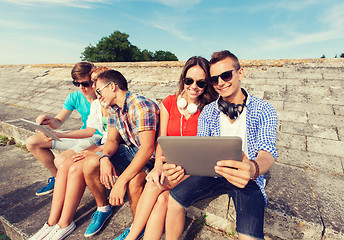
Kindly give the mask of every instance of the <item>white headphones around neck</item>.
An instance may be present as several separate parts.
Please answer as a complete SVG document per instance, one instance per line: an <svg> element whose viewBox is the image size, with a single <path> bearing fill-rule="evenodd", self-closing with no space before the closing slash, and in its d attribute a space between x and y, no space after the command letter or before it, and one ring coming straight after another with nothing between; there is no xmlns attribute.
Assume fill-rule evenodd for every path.
<svg viewBox="0 0 344 240"><path fill-rule="evenodd" d="M192 115L196 113L198 109L198 105L197 105L193 103L188 104L186 99L181 97L182 94L181 94L178 96L177 103L178 108L183 109L186 107L187 107L186 109L188 113Z"/></svg>

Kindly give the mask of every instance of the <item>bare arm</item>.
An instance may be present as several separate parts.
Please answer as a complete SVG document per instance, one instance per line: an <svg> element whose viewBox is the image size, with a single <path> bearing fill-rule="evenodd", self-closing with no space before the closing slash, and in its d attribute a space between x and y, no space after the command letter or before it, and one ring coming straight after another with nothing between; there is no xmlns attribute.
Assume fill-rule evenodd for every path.
<svg viewBox="0 0 344 240"><path fill-rule="evenodd" d="M73 138L78 139L83 138L92 137L96 131L96 129L95 128L87 127L85 129L81 129L72 131L64 132L54 132L55 135L60 138Z"/></svg>
<svg viewBox="0 0 344 240"><path fill-rule="evenodd" d="M157 186L161 188L162 186L163 180L163 176L159 179L162 173L162 167L163 163L162 156L162 152L161 148L159 144L157 144L155 154L155 164L153 169L147 176L146 180L149 181L153 181ZM167 136L167 130L168 124L169 114L164 105L162 105L160 111L160 120L159 135L157 136Z"/></svg>
<svg viewBox="0 0 344 240"><path fill-rule="evenodd" d="M234 160L225 160L219 161L215 167L215 171L227 179L227 181L240 188L244 188L247 184L252 177L253 179L256 169L255 165L249 160L245 154L243 154L242 161L243 162L239 162ZM260 150L256 159L256 161L259 167L259 176L265 173L271 168L275 161L271 153L261 150Z"/></svg>
<svg viewBox="0 0 344 240"><path fill-rule="evenodd" d="M59 113L54 117L51 117L47 115L39 115L36 119L36 123L43 125L46 125L53 129L57 129L61 127L61 126L68 118L72 112L66 109L61 109Z"/></svg>
<svg viewBox="0 0 344 240"><path fill-rule="evenodd" d="M109 157L105 157L100 159L100 180L103 185L107 188L109 189L114 186L114 183L113 176L117 177L114 166L112 164ZM103 156L107 155L112 156L117 150L119 145L122 140L122 139L116 128L112 127L108 127L108 136L105 144L104 145Z"/></svg>
<svg viewBox="0 0 344 240"><path fill-rule="evenodd" d="M121 205L124 203L123 199L126 192L126 188L129 181L136 176L137 173L140 172L151 156L153 154L155 145L155 136L156 130L150 130L148 131L143 131L139 133L139 140L141 145L135 156L132 161L122 174L118 178L113 187L110 194L109 199L110 204L115 205Z"/></svg>

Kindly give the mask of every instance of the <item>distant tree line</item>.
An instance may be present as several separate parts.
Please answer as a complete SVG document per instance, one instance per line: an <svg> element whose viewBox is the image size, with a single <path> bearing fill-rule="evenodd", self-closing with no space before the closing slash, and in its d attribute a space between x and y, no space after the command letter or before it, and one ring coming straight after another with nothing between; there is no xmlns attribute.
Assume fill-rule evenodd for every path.
<svg viewBox="0 0 344 240"><path fill-rule="evenodd" d="M341 53L340 56L340 58L344 58L344 53ZM326 58L325 54L324 54L319 58ZM338 57L336 53L335 58L339 58Z"/></svg>
<svg viewBox="0 0 344 240"><path fill-rule="evenodd" d="M110 36L101 38L101 40L95 45L97 46L88 45L85 49L81 54L81 58L83 61L98 62L124 62L147 61L178 61L178 58L172 53L168 51L159 50L154 52L145 49L141 51L138 47L130 43L128 39L129 35L125 33L121 33L120 31L114 31Z"/></svg>

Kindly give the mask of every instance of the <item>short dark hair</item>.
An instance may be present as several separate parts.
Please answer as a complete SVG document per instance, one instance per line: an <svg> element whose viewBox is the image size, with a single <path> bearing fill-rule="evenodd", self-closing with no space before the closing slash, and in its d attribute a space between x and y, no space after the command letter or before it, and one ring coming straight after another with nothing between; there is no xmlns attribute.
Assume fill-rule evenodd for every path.
<svg viewBox="0 0 344 240"><path fill-rule="evenodd" d="M214 64L227 58L230 58L234 63L234 68L238 70L239 69L241 68L240 64L238 59L234 54L227 50L222 50L224 51L215 52L212 54L210 62L210 66Z"/></svg>
<svg viewBox="0 0 344 240"><path fill-rule="evenodd" d="M91 73L92 71L95 67L93 63L87 62L79 62L75 64L71 72L71 77L72 75L73 80L79 80L87 76L90 78Z"/></svg>
<svg viewBox="0 0 344 240"><path fill-rule="evenodd" d="M96 81L100 81L99 80L106 82L106 83L111 82L116 83L121 90L123 91L127 91L128 89L128 85L127 81L123 75L119 72L115 70L108 70L101 73L96 77Z"/></svg>
<svg viewBox="0 0 344 240"><path fill-rule="evenodd" d="M181 94L184 89L184 80L189 69L195 66L198 66L202 68L206 76L205 82L206 80L207 84L202 95L200 97L200 104L199 108L202 110L203 107L211 102L216 99L218 94L217 93L214 89L209 81L210 72L209 71L209 64L208 60L202 57L198 56L194 56L190 58L189 58L185 64L179 79L179 86L177 94L178 97Z"/></svg>

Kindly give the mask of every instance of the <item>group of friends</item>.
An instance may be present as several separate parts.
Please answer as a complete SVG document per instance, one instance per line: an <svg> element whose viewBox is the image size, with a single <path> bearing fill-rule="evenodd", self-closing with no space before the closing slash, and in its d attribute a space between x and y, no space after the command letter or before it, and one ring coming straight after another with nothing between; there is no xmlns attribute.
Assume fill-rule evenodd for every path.
<svg viewBox="0 0 344 240"><path fill-rule="evenodd" d="M78 62L71 71L73 83L79 90L68 95L61 110L55 117L41 115L36 118L36 122L57 130L67 119L75 109L81 114L82 127L78 130L62 132L53 131L62 141L50 139L41 132L29 137L26 141L26 145L30 152L49 170L53 177L49 178L48 185L37 191L37 196L53 192L50 216L41 229L32 236L30 240L51 240L64 239L77 227L73 219L87 185L96 200L97 208L85 233L86 238L97 233L112 214L112 207L124 204L125 194L128 198L133 216L133 224L114 240L160 239L164 231L167 240L179 239L184 229L185 217L185 209L200 200L228 193L233 199L236 211L236 230L240 239L264 239L263 227L266 202L264 174L272 167L277 156L276 145L277 114L273 107L267 102L250 95L240 84L245 75L237 57L228 50L213 53L210 62L202 57L191 57L185 64L181 73L176 94L170 95L163 100L160 107L153 101L129 91L127 81L121 73L107 67L96 67L90 62ZM156 139L160 136L197 136L239 136L242 140L242 161L226 159L217 162L214 171L222 177L187 176L182 167L167 163ZM55 157L51 149L64 150Z"/></svg>

